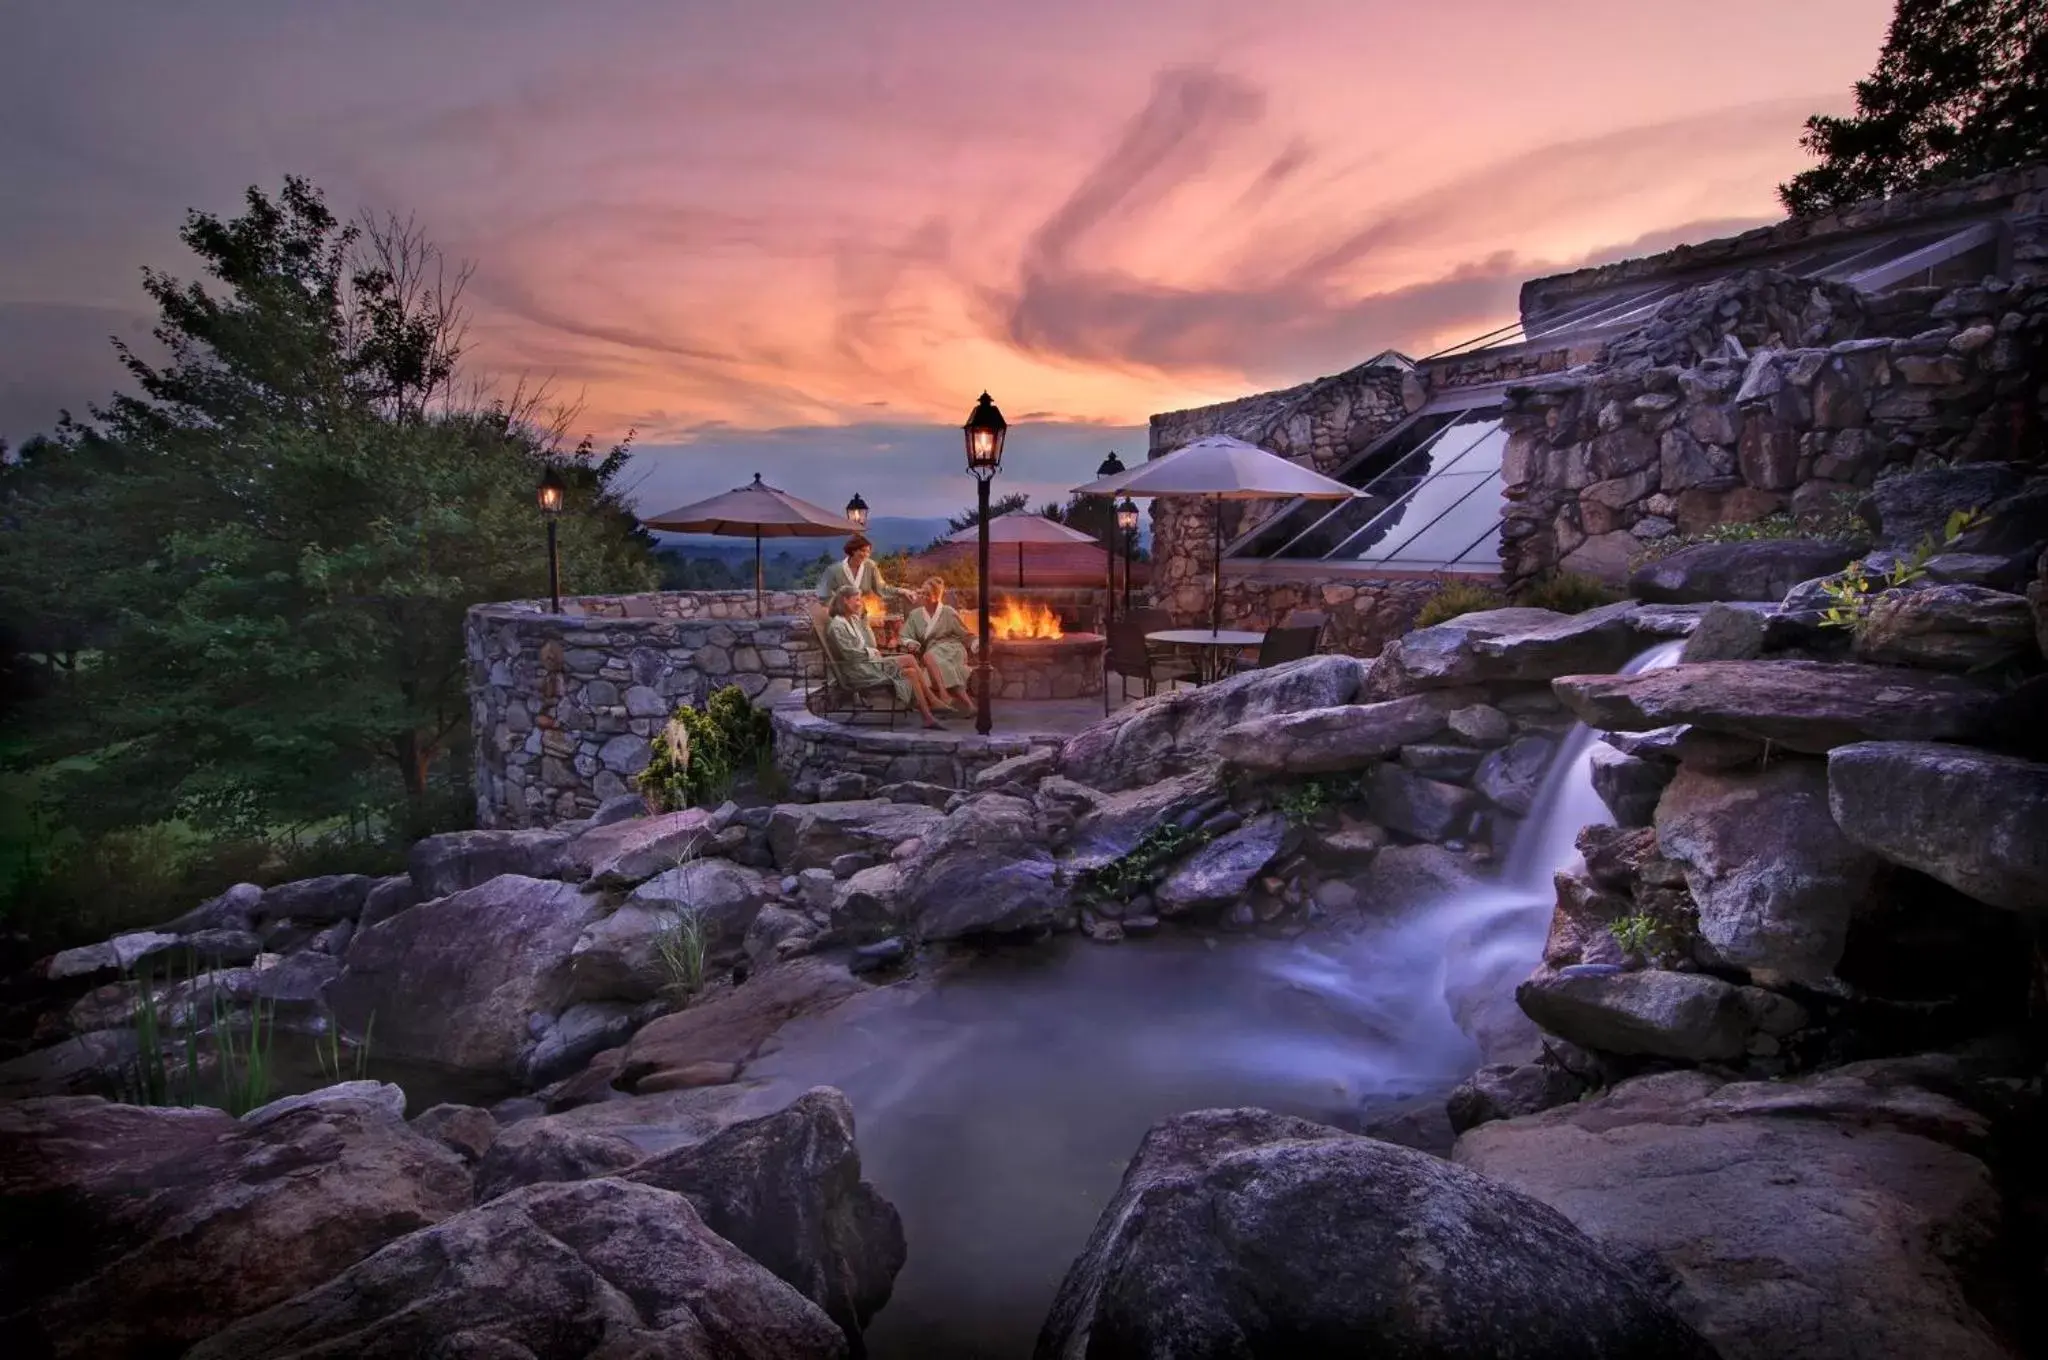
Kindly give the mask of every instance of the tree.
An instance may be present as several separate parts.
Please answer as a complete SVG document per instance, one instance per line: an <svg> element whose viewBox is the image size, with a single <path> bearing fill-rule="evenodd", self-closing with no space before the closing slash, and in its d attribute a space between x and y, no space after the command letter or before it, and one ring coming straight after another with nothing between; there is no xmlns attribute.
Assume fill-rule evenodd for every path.
<svg viewBox="0 0 2048 1360"><path fill-rule="evenodd" d="M462 282L410 223L341 225L308 182L289 178L275 200L252 187L239 218L191 213L180 236L205 267L206 284L144 271L170 361L156 368L116 343L140 395L117 395L88 422L66 421L6 493L16 507L0 540L0 579L8 592L34 593L38 558L65 541L100 575L77 609L53 598L63 625L93 638L97 656L73 689L74 743L100 756L59 783L72 818L88 828L147 823L174 815L239 833L305 823L401 800L414 817L469 736L462 617L472 603L544 594L547 570L533 491L546 465L560 465L568 491L560 526L564 580L574 592L646 588L655 582L651 543L615 492L628 450L562 449L562 419L543 421L538 395L458 402Z"/></svg>
<svg viewBox="0 0 2048 1360"><path fill-rule="evenodd" d="M1780 200L1792 215L1813 215L1866 198L1967 178L2004 167L2048 159L2048 7L2035 0L1899 0L1875 71L1856 85L1856 113L1850 117L1816 116L1808 120L1802 145L1822 161L1779 187Z"/></svg>
<svg viewBox="0 0 2048 1360"><path fill-rule="evenodd" d="M991 498L988 515L992 519L1005 514L1027 511L1030 496L1023 492L1013 492ZM977 526L980 522L979 507L968 507L959 514L949 517L947 534L958 533ZM942 535L927 545L926 552L935 549L947 543L947 535Z"/></svg>

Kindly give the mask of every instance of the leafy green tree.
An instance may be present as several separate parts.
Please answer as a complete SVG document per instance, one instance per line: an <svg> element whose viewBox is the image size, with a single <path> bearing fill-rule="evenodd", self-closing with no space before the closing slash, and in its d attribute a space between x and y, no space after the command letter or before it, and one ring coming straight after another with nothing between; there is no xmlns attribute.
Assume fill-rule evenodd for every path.
<svg viewBox="0 0 2048 1360"><path fill-rule="evenodd" d="M1029 504L1029 495L1023 492L1014 492L992 497L989 509L989 517L993 519L1002 515L1027 511ZM977 526L981 520L978 506L972 506L948 519L947 533L936 538L927 547L927 552L947 542L947 536Z"/></svg>
<svg viewBox="0 0 2048 1360"><path fill-rule="evenodd" d="M58 782L68 813L89 830L173 817L240 833L307 823L399 801L417 817L435 780L457 774L469 733L462 619L471 603L545 594L544 531L532 493L546 465L558 465L569 490L560 527L565 588L575 593L652 588L652 543L616 494L627 448L564 450L531 399L457 401L462 310L437 253L408 223L342 225L308 182L289 178L276 199L252 188L239 218L191 213L181 234L208 277L190 284L145 270L169 362L153 367L116 342L139 395L117 395L86 424L68 420L8 492L13 510L0 537L0 579L10 596L35 593L41 558L63 540L99 575L76 609L53 598L52 637L66 627L93 641L95 659L72 689L73 744L100 757Z"/></svg>
<svg viewBox="0 0 2048 1360"><path fill-rule="evenodd" d="M1996 169L2048 159L2048 7L2039 0L1898 0L1884 47L1872 75L1856 84L1856 113L1850 117L1816 116L1808 120L1802 144L1822 161L1779 187L1780 200L1793 215L1815 215L1848 203L1918 187L1964 179Z"/></svg>

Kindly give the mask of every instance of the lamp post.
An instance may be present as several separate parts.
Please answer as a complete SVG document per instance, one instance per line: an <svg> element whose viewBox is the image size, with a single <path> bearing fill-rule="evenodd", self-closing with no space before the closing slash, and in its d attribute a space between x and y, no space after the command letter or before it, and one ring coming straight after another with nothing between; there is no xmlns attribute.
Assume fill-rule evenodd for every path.
<svg viewBox="0 0 2048 1360"><path fill-rule="evenodd" d="M992 729L989 660L991 642L989 600L989 521L990 483L1000 468L1007 424L988 394L984 391L963 428L968 471L978 482L978 632L979 636L978 667L981 679L977 705L976 731L985 737Z"/></svg>
<svg viewBox="0 0 2048 1360"><path fill-rule="evenodd" d="M537 501L546 523L551 612L561 614L557 522L564 503L565 486L552 465L546 468L536 493Z"/></svg>
<svg viewBox="0 0 2048 1360"><path fill-rule="evenodd" d="M1127 614L1130 609L1130 597L1135 544L1138 525L1139 510L1133 500L1127 496L1116 508L1116 523L1124 538L1125 555L1124 604Z"/></svg>
<svg viewBox="0 0 2048 1360"><path fill-rule="evenodd" d="M864 531L869 522L869 506L859 494L855 493L846 505L844 514L846 519L858 530Z"/></svg>
<svg viewBox="0 0 2048 1360"><path fill-rule="evenodd" d="M1107 572L1105 606L1105 624L1113 620L1115 615L1115 559L1114 542L1106 546ZM1118 475L1126 470L1114 450L1111 450L1097 469L1097 479ZM1112 492L1110 499L1113 508L1115 499Z"/></svg>

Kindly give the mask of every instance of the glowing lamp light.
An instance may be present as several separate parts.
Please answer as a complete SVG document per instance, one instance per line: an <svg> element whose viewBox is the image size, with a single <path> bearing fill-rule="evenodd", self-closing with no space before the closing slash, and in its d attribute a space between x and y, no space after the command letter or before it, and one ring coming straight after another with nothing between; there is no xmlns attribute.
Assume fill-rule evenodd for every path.
<svg viewBox="0 0 2048 1360"><path fill-rule="evenodd" d="M869 521L869 506L859 494L855 493L845 507L844 515L847 521L854 525L856 529L865 530Z"/></svg>
<svg viewBox="0 0 2048 1360"><path fill-rule="evenodd" d="M1137 506L1132 499L1126 496L1116 508L1116 522L1119 530L1127 534L1135 532L1138 526L1139 511Z"/></svg>
<svg viewBox="0 0 2048 1360"><path fill-rule="evenodd" d="M984 392L963 428L968 471L984 484L1000 470L1007 423L989 395Z"/></svg>
<svg viewBox="0 0 2048 1360"><path fill-rule="evenodd" d="M553 467L548 467L545 472L536 492L537 503L542 512L551 517L558 515L563 507L566 487Z"/></svg>

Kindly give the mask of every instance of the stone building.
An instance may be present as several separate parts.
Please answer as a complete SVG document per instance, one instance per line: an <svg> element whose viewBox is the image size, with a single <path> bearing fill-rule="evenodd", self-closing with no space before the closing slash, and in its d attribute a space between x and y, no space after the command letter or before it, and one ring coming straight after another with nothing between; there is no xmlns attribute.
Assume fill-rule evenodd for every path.
<svg viewBox="0 0 2048 1360"><path fill-rule="evenodd" d="M1450 576L1515 586L1560 570L1617 583L1652 545L1724 522L1835 514L1888 468L1991 458L2041 460L2048 380L2048 166L2034 166L1524 284L1516 323L1420 361L1389 351L1333 377L1208 407L1152 416L1150 457L1214 433L1242 438L1354 485L1366 494L1348 503L1241 502L1225 506L1224 617L1267 627L1296 607L1328 614L1327 646L1372 656ZM1188 622L1207 617L1212 548L1209 503L1154 501L1154 600Z"/></svg>

